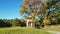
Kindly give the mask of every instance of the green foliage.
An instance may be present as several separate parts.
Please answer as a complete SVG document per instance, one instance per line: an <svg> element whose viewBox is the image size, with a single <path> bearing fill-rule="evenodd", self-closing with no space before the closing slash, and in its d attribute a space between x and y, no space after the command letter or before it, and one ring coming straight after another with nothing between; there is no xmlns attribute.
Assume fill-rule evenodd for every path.
<svg viewBox="0 0 60 34"><path fill-rule="evenodd" d="M22 26L20 27L26 26L25 20L16 18L17 19L8 19L10 20L4 19L0 19L0 27L11 27L14 26L12 27L18 26Z"/></svg>
<svg viewBox="0 0 60 34"><path fill-rule="evenodd" d="M0 27L11 27L12 25L10 21L6 19L0 19Z"/></svg>
<svg viewBox="0 0 60 34"><path fill-rule="evenodd" d="M20 19L16 19L18 18L14 19L11 20L13 28L15 26L20 26L19 22L20 23L21 22Z"/></svg>
<svg viewBox="0 0 60 34"><path fill-rule="evenodd" d="M59 0L49 0L45 3L47 4L47 9L49 9L55 6L56 6L56 5L58 1Z"/></svg>
<svg viewBox="0 0 60 34"><path fill-rule="evenodd" d="M50 21L50 23L54 25L55 24L59 24L60 19L59 21L60 17L59 19L60 15L60 1L56 0L48 0L46 6L47 11L48 10L47 16Z"/></svg>
<svg viewBox="0 0 60 34"><path fill-rule="evenodd" d="M56 24L60 24L59 22L60 20L60 9L57 10L53 12L52 11L49 17L51 19L51 23L52 22Z"/></svg>

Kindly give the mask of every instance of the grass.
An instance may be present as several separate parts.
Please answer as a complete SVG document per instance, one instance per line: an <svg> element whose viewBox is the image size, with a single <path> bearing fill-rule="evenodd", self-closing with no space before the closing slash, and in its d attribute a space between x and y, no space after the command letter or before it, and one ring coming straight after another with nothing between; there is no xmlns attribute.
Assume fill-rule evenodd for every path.
<svg viewBox="0 0 60 34"><path fill-rule="evenodd" d="M0 28L0 34L51 34L42 29L36 29L28 27L12 27L10 28Z"/></svg>
<svg viewBox="0 0 60 34"><path fill-rule="evenodd" d="M57 25L53 26L45 27L44 29L56 31L60 31L60 25Z"/></svg>

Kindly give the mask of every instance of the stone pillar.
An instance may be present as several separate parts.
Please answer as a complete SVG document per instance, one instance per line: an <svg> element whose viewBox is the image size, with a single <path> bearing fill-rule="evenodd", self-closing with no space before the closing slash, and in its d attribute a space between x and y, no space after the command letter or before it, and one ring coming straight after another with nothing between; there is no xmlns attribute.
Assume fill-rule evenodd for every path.
<svg viewBox="0 0 60 34"><path fill-rule="evenodd" d="M31 22L31 27L33 27L33 24Z"/></svg>
<svg viewBox="0 0 60 34"><path fill-rule="evenodd" d="M26 26L28 27L29 20L26 21Z"/></svg>

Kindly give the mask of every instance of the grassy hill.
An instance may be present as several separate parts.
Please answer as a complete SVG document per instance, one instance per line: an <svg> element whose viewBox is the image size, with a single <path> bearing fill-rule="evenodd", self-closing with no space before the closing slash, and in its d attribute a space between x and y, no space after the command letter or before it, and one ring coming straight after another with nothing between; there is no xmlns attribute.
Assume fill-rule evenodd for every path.
<svg viewBox="0 0 60 34"><path fill-rule="evenodd" d="M36 29L28 27L12 27L10 28L0 28L0 34L51 34L42 29Z"/></svg>

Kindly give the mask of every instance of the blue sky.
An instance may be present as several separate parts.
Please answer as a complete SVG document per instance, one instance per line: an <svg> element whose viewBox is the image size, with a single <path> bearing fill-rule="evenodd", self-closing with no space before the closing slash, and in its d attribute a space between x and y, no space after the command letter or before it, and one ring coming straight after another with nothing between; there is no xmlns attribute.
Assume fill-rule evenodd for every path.
<svg viewBox="0 0 60 34"><path fill-rule="evenodd" d="M18 18L22 18L19 13L18 10L20 9L19 4L23 3L22 2L22 0L0 0L0 19L11 19Z"/></svg>
<svg viewBox="0 0 60 34"><path fill-rule="evenodd" d="M18 18L22 18L22 15L21 17L18 11L20 9L19 4L23 3L22 2L22 0L0 0L0 19L11 19ZM45 1L47 0L42 0Z"/></svg>

